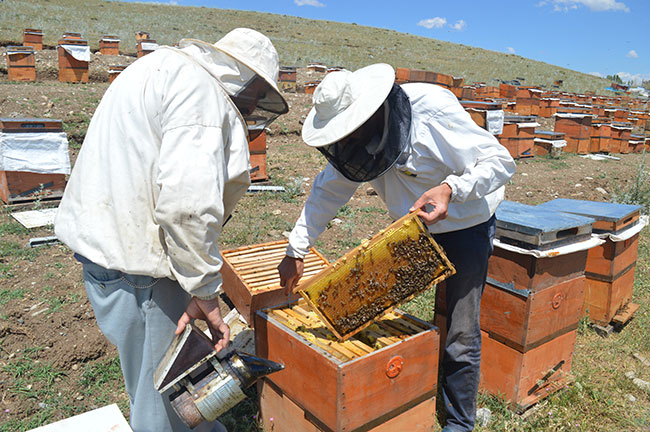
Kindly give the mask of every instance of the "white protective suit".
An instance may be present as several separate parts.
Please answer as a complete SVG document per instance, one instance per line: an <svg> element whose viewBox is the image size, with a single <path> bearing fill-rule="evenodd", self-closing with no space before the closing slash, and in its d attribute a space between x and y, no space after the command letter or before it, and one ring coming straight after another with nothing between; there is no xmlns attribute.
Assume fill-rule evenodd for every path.
<svg viewBox="0 0 650 432"><path fill-rule="evenodd" d="M471 227L487 221L493 214L504 197L504 186L515 172L515 163L506 148L499 143L493 135L476 125L451 92L439 86L420 83L412 83L401 86L410 99L412 114L410 146L394 166L379 177L369 182L386 204L391 218L397 219L408 213L410 208L424 192L445 182L453 190L447 218L428 227L432 233L444 233ZM296 258L303 258L341 206L347 203L361 183L348 180L329 163L315 179L310 195L290 236L286 255Z"/></svg>
<svg viewBox="0 0 650 432"><path fill-rule="evenodd" d="M74 251L97 265L130 274L175 279L188 293L203 299L213 298L221 285L221 258L217 244L223 223L250 183L247 135L244 122L214 73L215 65L193 45L182 49L162 48L140 59L124 70L107 90L90 123L85 140L74 167L55 221L56 236Z"/></svg>

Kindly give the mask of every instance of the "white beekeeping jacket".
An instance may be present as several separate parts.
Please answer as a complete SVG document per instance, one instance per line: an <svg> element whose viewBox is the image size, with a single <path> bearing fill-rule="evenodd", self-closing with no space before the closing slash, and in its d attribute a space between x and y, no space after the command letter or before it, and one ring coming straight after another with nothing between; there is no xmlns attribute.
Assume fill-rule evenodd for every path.
<svg viewBox="0 0 650 432"><path fill-rule="evenodd" d="M385 203L392 218L397 219L406 214L420 196L428 190L445 182L453 189L447 218L428 227L431 233L449 232L471 227L486 221L493 215L504 196L504 186L515 172L515 163L506 148L499 143L493 135L476 125L451 92L437 85L418 83L402 85L410 101L412 112L410 147L407 154L385 173L369 182ZM310 195L290 236L286 255L294 257L304 257L342 205L348 202L360 184L349 180L329 164L315 179Z"/></svg>
<svg viewBox="0 0 650 432"><path fill-rule="evenodd" d="M248 144L244 122L218 81L201 62L192 61L191 53L170 49L159 49L135 62L123 71L107 90L92 119L84 142L73 169L55 220L55 234L74 251L100 266L129 273L176 279L187 292L202 298L213 298L221 284L222 259L217 244L224 221L250 183Z"/></svg>

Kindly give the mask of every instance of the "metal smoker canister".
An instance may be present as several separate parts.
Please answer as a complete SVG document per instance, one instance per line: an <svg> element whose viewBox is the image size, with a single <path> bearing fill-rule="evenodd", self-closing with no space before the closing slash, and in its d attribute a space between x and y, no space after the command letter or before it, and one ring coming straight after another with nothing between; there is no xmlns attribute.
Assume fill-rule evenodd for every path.
<svg viewBox="0 0 650 432"><path fill-rule="evenodd" d="M190 428L194 428L204 421L213 421L247 397L243 390L265 375L283 369L283 365L247 354L235 352L228 353L223 359L218 359L212 343L204 333L192 325L188 325L183 333L176 337L155 373L154 378L156 387L161 394L172 388L173 390L169 397L171 405L184 423Z"/></svg>

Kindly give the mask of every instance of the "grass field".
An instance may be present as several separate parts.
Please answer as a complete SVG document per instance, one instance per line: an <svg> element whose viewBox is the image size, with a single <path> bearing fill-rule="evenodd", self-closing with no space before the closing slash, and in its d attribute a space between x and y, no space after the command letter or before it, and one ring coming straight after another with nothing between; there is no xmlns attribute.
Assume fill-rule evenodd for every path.
<svg viewBox="0 0 650 432"><path fill-rule="evenodd" d="M36 28L44 30L44 43L54 46L64 32L77 32L87 39L92 49L97 49L102 35L117 35L121 40L120 50L131 54L136 52L135 31L146 31L161 44L173 44L182 38L195 38L213 42L235 27L250 27L263 32L271 38L279 53L282 64L303 66L312 61L320 61L330 66L343 66L352 70L372 63L385 62L397 67L417 68L463 77L467 83L483 82L489 85L498 85L498 80L511 80L517 77L525 78L525 84L549 87L557 80L563 80L562 90L577 92L592 91L601 94L608 93L603 89L610 84L607 80L518 56L377 28L318 20L311 20L282 15L230 10L97 0L5 0L0 9L0 33L4 43L21 43L23 28Z"/></svg>

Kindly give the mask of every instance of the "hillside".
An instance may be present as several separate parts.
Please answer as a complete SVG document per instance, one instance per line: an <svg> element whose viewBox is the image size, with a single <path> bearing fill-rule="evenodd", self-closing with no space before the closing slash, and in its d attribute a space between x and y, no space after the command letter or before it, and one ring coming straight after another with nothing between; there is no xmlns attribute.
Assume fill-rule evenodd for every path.
<svg viewBox="0 0 650 432"><path fill-rule="evenodd" d="M98 41L104 35L117 35L121 40L120 49L127 53L135 53L135 31L146 31L161 44L175 44L179 39L190 37L213 42L235 27L248 27L256 29L269 36L278 50L282 64L302 66L313 60L354 70L370 63L385 62L397 67L419 68L464 77L466 82L483 82L491 86L502 80L525 78L525 84L549 87L557 80L563 80L562 89L573 92L592 91L603 95L609 82L601 78L513 55L382 29L357 25L305 19L283 15L209 8L96 0L5 0L0 9L0 45L21 44L23 28L43 29L45 44L54 46L63 32L79 32L87 39L92 50L98 49Z"/></svg>

